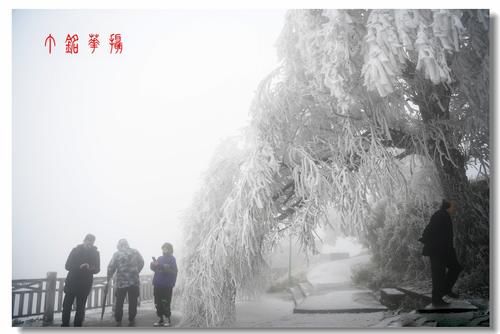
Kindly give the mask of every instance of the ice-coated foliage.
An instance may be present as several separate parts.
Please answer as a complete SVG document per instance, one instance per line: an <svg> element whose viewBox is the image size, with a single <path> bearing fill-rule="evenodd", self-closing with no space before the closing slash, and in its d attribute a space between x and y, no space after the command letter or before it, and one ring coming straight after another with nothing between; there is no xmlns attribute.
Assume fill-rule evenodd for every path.
<svg viewBox="0 0 500 334"><path fill-rule="evenodd" d="M264 255L284 233L295 234L305 249L315 252L316 228L328 222L325 212L332 208L341 214L339 230L346 234L377 238L376 233L387 230L393 235L378 253L403 251L400 235L414 235L428 217L436 199L456 193L465 194L471 203L463 216L467 221L457 233L466 246L461 254L474 251L474 241L485 245L488 226L488 199L484 195L473 197L465 173L465 165L475 159L482 167L483 176L488 180L489 166L488 93L488 12L479 10L292 10L287 13L285 24L277 44L281 65L260 83L251 108L251 124L246 134L222 144L215 154L204 179L204 183L185 216L187 250L181 271L184 320L191 326L209 327L229 325L234 318L235 295L246 289L258 289L260 276L265 270ZM373 226L374 204L384 201L382 226ZM477 218L477 226L470 225ZM397 267L395 262L386 265Z"/></svg>

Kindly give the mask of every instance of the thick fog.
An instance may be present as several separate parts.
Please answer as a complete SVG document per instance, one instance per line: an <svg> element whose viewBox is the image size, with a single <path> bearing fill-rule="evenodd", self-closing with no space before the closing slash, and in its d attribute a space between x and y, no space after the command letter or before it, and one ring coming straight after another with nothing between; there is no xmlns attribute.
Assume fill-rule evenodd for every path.
<svg viewBox="0 0 500 334"><path fill-rule="evenodd" d="M131 246L139 250L147 261L160 253L161 243L171 241L177 256L182 257L182 229L180 217L189 204L217 143L246 125L250 103L257 85L279 63L274 45L284 21L284 11L273 10L209 11L34 11L15 10L13 17L13 279L42 278L49 271L57 271L59 276L65 276L64 264L71 249L82 241L86 233L94 233L101 256L101 275L105 275L105 269L120 238L127 238ZM111 33L122 33L123 54L110 54L108 38ZM79 34L79 54L66 54L64 42L67 34ZM93 55L87 44L90 33L100 33L100 45ZM43 41L50 34L56 38L56 45L49 56Z"/></svg>

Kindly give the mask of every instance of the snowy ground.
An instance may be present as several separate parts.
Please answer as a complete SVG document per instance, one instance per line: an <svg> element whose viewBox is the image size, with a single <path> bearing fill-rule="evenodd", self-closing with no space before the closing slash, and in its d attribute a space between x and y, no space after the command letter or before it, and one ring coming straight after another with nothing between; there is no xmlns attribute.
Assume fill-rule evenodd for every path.
<svg viewBox="0 0 500 334"><path fill-rule="evenodd" d="M252 301L238 302L236 306L236 317L235 328L307 328L311 327L320 328L365 328L377 324L384 316L384 312L356 313L328 314L303 314L293 313L294 303L290 295L286 292L264 294L257 300ZM308 269L307 279L314 285L323 287L325 298L330 292L344 291L350 287L351 267L369 261L369 256L363 255L345 259L315 264ZM138 315L136 319L136 327L152 327L153 322L157 320L153 304L145 301L138 310ZM109 307L103 321L100 320L100 310L88 311L86 315L85 327L110 327L115 325ZM175 309L172 318L174 327L178 326L183 316ZM56 314L54 326L60 326L60 314ZM40 323L32 323L31 326L40 326ZM128 326L125 320L123 325Z"/></svg>
<svg viewBox="0 0 500 334"><path fill-rule="evenodd" d="M353 267L370 261L370 255L358 255L360 256L351 257L346 259L321 263L309 269L307 276L308 281L314 285L325 284L336 284L348 282L351 283L351 268Z"/></svg>
<svg viewBox="0 0 500 334"><path fill-rule="evenodd" d="M365 313L323 314L293 314L294 305L292 300L287 300L288 296L281 294L266 294L257 301L241 303L237 304L236 309L237 314L235 327L240 328L308 328L312 327L321 328L365 328L374 325L380 321L384 316L383 312Z"/></svg>
<svg viewBox="0 0 500 334"><path fill-rule="evenodd" d="M257 301L236 304L237 315L235 327L252 328L306 328L310 327L323 328L366 328L374 325L384 318L384 312L328 314L303 314L293 313L294 304L287 293L266 294ZM367 263L370 258L367 254L346 259L326 262L311 266L308 271L307 278L312 284L324 290L324 295L327 299L328 293L338 292L347 293L351 287L351 268L362 263ZM339 304L343 304L343 300L338 300ZM317 300L320 304L325 301ZM313 296L317 298L322 296Z"/></svg>
<svg viewBox="0 0 500 334"><path fill-rule="evenodd" d="M236 323L235 327L251 328L252 327L261 327L271 322L290 316L293 312L294 304L289 294L285 292L282 293L266 294L262 296L257 300L254 301L240 302L236 304Z"/></svg>

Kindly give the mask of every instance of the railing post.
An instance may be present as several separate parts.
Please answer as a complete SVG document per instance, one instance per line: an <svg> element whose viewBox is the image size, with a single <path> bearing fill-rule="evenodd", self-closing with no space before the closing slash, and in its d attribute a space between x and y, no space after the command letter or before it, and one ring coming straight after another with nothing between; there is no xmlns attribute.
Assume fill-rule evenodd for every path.
<svg viewBox="0 0 500 334"><path fill-rule="evenodd" d="M45 302L43 321L43 325L46 326L52 324L54 319L55 293L56 295L57 272L48 272L47 275Z"/></svg>

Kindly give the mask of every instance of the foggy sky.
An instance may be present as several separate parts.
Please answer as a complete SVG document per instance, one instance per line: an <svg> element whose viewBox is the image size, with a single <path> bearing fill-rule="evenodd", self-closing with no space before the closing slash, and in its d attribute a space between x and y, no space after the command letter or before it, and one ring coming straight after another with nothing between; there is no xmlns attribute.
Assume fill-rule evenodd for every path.
<svg viewBox="0 0 500 334"><path fill-rule="evenodd" d="M131 246L139 250L146 260L159 255L161 244L166 241L174 243L174 255L182 259L180 215L188 207L216 144L246 124L251 100L258 84L278 63L274 44L283 25L285 10L166 11L14 10L13 15L13 184L13 260L13 279L44 277L47 271L57 271L59 276L65 276L64 263L72 247L80 243L87 232L97 236L96 245L101 253L101 275L105 275L105 269L120 238L127 238ZM108 38L110 33L122 33L123 54L109 54ZM79 34L79 53L75 55L64 54L66 34ZM92 56L87 45L89 33L99 33L101 45ZM43 44L49 33L57 39L51 56Z"/></svg>

